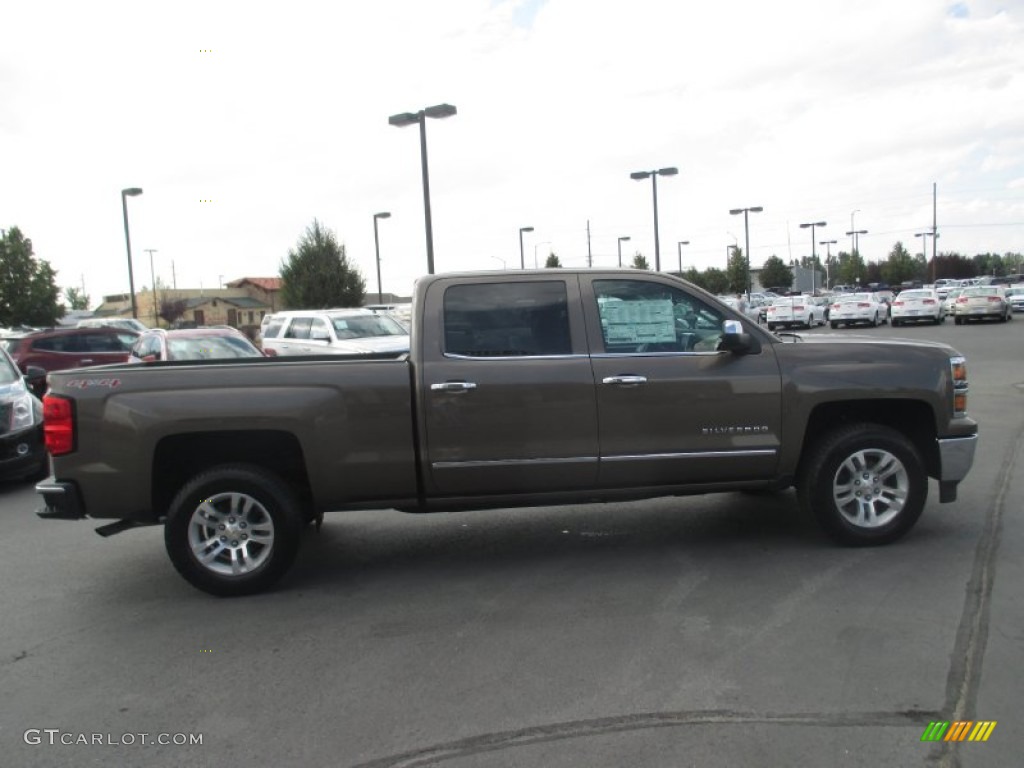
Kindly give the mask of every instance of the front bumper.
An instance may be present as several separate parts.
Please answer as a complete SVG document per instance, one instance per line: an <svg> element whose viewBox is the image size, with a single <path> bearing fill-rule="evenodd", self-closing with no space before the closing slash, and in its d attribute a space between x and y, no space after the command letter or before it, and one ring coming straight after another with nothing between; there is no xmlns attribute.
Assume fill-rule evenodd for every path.
<svg viewBox="0 0 1024 768"><path fill-rule="evenodd" d="M937 439L940 461L939 474L940 502L944 503L956 500L957 484L965 478L972 466L978 438L976 434L969 436Z"/></svg>
<svg viewBox="0 0 1024 768"><path fill-rule="evenodd" d="M28 476L42 468L47 460L44 442L42 424L12 433L0 436L0 479Z"/></svg>

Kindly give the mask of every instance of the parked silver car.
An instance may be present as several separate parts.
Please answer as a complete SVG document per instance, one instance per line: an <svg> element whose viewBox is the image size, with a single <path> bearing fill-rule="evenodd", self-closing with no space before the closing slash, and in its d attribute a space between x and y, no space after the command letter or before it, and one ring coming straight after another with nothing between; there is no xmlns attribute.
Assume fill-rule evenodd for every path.
<svg viewBox="0 0 1024 768"><path fill-rule="evenodd" d="M278 355L359 354L389 353L400 354L409 351L410 338L407 329L389 315L375 313L366 309L332 309L328 310L306 310L279 312L265 317L261 326L262 348Z"/></svg>

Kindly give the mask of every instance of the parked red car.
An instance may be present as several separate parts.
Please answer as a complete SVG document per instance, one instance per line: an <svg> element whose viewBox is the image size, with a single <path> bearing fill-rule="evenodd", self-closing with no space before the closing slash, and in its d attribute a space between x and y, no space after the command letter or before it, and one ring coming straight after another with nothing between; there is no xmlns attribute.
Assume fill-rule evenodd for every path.
<svg viewBox="0 0 1024 768"><path fill-rule="evenodd" d="M51 371L121 362L126 362L131 348L139 336L137 332L120 328L101 327L95 328L51 329L36 331L17 338L8 338L6 349L22 371L27 373L29 365Z"/></svg>
<svg viewBox="0 0 1024 768"><path fill-rule="evenodd" d="M173 330L149 329L136 340L127 362L136 363L169 360L198 360L258 357L265 355L244 334L230 327Z"/></svg>

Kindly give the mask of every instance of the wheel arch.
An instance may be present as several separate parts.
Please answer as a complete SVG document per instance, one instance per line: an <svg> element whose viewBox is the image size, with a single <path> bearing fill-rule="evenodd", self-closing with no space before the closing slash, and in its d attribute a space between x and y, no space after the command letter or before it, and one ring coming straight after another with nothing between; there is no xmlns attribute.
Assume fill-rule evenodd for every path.
<svg viewBox="0 0 1024 768"><path fill-rule="evenodd" d="M873 423L892 428L904 434L919 451L929 476L938 477L941 465L937 441L937 430L933 410L927 403L917 400L890 398L823 403L816 406L809 415L797 469L797 476L815 450L815 444L824 436L835 429L857 423Z"/></svg>
<svg viewBox="0 0 1024 768"><path fill-rule="evenodd" d="M184 433L163 437L156 446L152 466L152 507L155 517L162 517L179 489L191 478L218 465L233 464L244 464L263 469L286 481L304 508L312 509L312 500L305 459L301 445L294 434L277 430L232 430L226 431Z"/></svg>

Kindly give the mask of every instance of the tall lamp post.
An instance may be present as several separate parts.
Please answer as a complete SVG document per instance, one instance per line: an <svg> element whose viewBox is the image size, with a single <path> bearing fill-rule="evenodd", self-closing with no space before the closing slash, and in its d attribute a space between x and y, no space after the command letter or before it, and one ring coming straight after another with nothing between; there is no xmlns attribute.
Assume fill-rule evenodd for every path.
<svg viewBox="0 0 1024 768"><path fill-rule="evenodd" d="M121 189L123 217L127 252L131 305L133 318L137 319L138 315L134 287L133 268L126 199L129 196L137 196L142 194L143 190L137 187Z"/></svg>
<svg viewBox="0 0 1024 768"><path fill-rule="evenodd" d="M831 244L837 244L837 240L833 240L819 241L819 244L823 244L827 246L826 267L826 283L825 288L827 292L830 287L830 273L831 253L830 248Z"/></svg>
<svg viewBox="0 0 1024 768"><path fill-rule="evenodd" d="M622 253L621 246L622 242L631 240L631 236L623 236L618 238L618 265L620 269L622 266Z"/></svg>
<svg viewBox="0 0 1024 768"><path fill-rule="evenodd" d="M390 125L400 127L418 124L420 128L421 163L427 255L428 274L434 274L434 257L432 231L432 222L430 202L428 163L426 137L426 118L440 119L455 115L457 111L455 106L448 104L442 104L423 109L414 113L409 112L392 115L388 120Z"/></svg>
<svg viewBox="0 0 1024 768"><path fill-rule="evenodd" d="M157 298L153 254L153 253L157 252L157 249L143 249L149 254L151 267L151 280L153 304L153 326L154 328L158 327Z"/></svg>
<svg viewBox="0 0 1024 768"><path fill-rule="evenodd" d="M935 266L934 261L937 256L935 249L934 233L930 231L915 233L915 237L920 237L922 240L923 255L927 266L927 237L933 237L933 283L934 281Z"/></svg>
<svg viewBox="0 0 1024 768"><path fill-rule="evenodd" d="M730 210L730 215L736 215L743 213L744 217L745 233L745 256L747 279L747 293L748 299L752 289L752 281L750 267L749 225L749 213L752 212L758 213L763 211L763 207L757 205L756 207L740 208Z"/></svg>
<svg viewBox="0 0 1024 768"><path fill-rule="evenodd" d="M525 270L525 263L523 243L523 232L531 232L535 229L531 226L519 228L519 240L521 260L521 269Z"/></svg>
<svg viewBox="0 0 1024 768"><path fill-rule="evenodd" d="M382 292L381 267L378 227L378 220L383 219L390 218L390 212L381 212L373 214L374 235L375 243L376 265L378 288L378 304L382 303Z"/></svg>
<svg viewBox="0 0 1024 768"><path fill-rule="evenodd" d="M823 221L805 223L799 224L800 228L811 228L812 252L811 271L812 277L811 294L813 295L816 289L816 251L815 228L827 226L827 222Z"/></svg>
<svg viewBox="0 0 1024 768"><path fill-rule="evenodd" d="M679 276L682 277L683 270L682 267L682 262L681 249L683 245L690 245L689 241L677 241L678 260Z"/></svg>
<svg viewBox="0 0 1024 768"><path fill-rule="evenodd" d="M665 176L672 176L678 174L678 169L674 167L668 167L649 171L640 171L631 173L629 177L635 180L641 180L650 177L652 181L653 211L655 248L655 271L660 271L660 243L658 219L657 185L656 180L658 175Z"/></svg>

